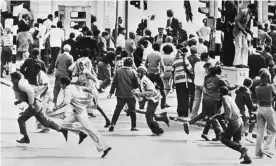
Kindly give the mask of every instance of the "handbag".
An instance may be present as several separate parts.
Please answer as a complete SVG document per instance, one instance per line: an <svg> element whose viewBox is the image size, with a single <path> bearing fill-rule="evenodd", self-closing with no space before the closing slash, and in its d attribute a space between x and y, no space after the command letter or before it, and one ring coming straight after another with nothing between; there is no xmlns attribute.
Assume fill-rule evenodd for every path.
<svg viewBox="0 0 276 166"><path fill-rule="evenodd" d="M185 62L185 58L183 55L183 62L184 70L188 76L192 81L193 83L194 80L194 76L195 78L194 73L192 66L189 70L187 67L188 66Z"/></svg>

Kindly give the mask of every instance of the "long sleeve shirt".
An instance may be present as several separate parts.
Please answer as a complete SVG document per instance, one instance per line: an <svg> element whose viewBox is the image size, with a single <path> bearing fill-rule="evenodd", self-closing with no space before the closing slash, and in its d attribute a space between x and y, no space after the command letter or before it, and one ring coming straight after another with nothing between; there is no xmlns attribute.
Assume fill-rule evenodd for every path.
<svg viewBox="0 0 276 166"><path fill-rule="evenodd" d="M122 67L116 71L115 76L114 76L110 91L110 94L113 94L115 91L116 89L116 96L122 98L133 98L132 91L133 90L137 88L138 88L138 78L136 73L132 68L128 67Z"/></svg>
<svg viewBox="0 0 276 166"><path fill-rule="evenodd" d="M147 98L145 99L151 100L155 103L159 101L162 97L161 96L157 91L155 88L155 85L153 83L148 77L144 76L143 77L140 81L140 87L142 94L141 92L141 96Z"/></svg>

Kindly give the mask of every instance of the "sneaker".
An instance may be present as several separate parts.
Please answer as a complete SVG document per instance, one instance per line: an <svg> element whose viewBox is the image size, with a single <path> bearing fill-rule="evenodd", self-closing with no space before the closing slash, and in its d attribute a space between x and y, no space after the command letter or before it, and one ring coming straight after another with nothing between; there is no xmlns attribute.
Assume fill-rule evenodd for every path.
<svg viewBox="0 0 276 166"><path fill-rule="evenodd" d="M112 124L109 128L110 133L111 132L114 131L114 126Z"/></svg>
<svg viewBox="0 0 276 166"><path fill-rule="evenodd" d="M244 160L239 163L241 164L251 164L252 162L252 160L250 159L248 160Z"/></svg>
<svg viewBox="0 0 276 166"><path fill-rule="evenodd" d="M140 131L136 128L131 128L131 131Z"/></svg>
<svg viewBox="0 0 276 166"><path fill-rule="evenodd" d="M202 138L206 140L206 141L210 141L210 139L206 134L202 134L201 137Z"/></svg>
<svg viewBox="0 0 276 166"><path fill-rule="evenodd" d="M183 124L184 130L186 134L189 134L189 123L188 122L184 122Z"/></svg>

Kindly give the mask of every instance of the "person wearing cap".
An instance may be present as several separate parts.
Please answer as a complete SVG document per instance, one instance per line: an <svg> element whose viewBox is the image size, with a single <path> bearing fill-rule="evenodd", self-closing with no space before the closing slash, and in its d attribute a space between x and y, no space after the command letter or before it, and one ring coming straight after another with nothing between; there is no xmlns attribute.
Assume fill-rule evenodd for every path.
<svg viewBox="0 0 276 166"><path fill-rule="evenodd" d="M33 66L35 63L39 63L42 71L46 72L46 68L45 63L41 60L39 58L39 50L38 48L34 48L32 52L32 54L30 58L26 59L20 69L20 71L28 81L31 85L35 85L37 84L36 75L35 71L33 70Z"/></svg>
<svg viewBox="0 0 276 166"><path fill-rule="evenodd" d="M262 47L257 47L255 52L254 53L249 55L248 60L249 72L249 76L252 80L253 79L257 76L258 76L259 70L263 68L265 68L265 61L264 57L261 56L262 50L263 50Z"/></svg>
<svg viewBox="0 0 276 166"><path fill-rule="evenodd" d="M157 43L161 45L161 44L165 43L165 38L166 40L167 35L163 34L163 32L164 28L158 28L158 30L159 34L154 37L154 42Z"/></svg>
<svg viewBox="0 0 276 166"><path fill-rule="evenodd" d="M129 38L126 40L125 45L125 51L127 51L129 57L133 57L133 54L136 49L136 45L134 39L135 41L135 36L134 32L129 32Z"/></svg>
<svg viewBox="0 0 276 166"><path fill-rule="evenodd" d="M250 164L253 162L252 161L248 154L248 149L241 144L240 142L242 137L243 129L243 121L240 114L240 111L233 98L229 95L229 91L227 87L226 86L222 86L219 90L219 92L222 97L222 103L224 108L224 112L223 114L225 119L229 122L227 127L225 131L220 133L220 139L222 143L228 147L241 153L240 159L244 159L239 163L244 164Z"/></svg>
<svg viewBox="0 0 276 166"><path fill-rule="evenodd" d="M159 104L159 100L162 98L155 88L155 86L151 80L147 77L147 70L145 66L139 66L137 70L138 76L140 80L139 83L140 90L133 90L132 92L136 98L141 99L141 100L146 99L148 102L146 113L146 119L148 126L154 134L159 135L164 133L164 129L160 128L158 123L153 119L155 115L155 112ZM161 120L169 122L167 117L161 117L156 119Z"/></svg>
<svg viewBox="0 0 276 166"><path fill-rule="evenodd" d="M177 102L177 113L179 117L188 117L189 113L188 109L189 107L189 89L192 83L192 80L188 77L184 67L184 62L188 70L192 69L192 67L189 61L186 56L188 51L182 44L178 50L178 51L172 66L173 67L174 79L176 88Z"/></svg>
<svg viewBox="0 0 276 166"><path fill-rule="evenodd" d="M235 66L239 65L248 66L248 44L247 40L250 39L249 33L252 37L253 35L253 34L248 27L249 25L250 20L252 17L252 15L256 14L256 5L254 4L249 4L246 9L241 10L241 12L236 16L235 21L235 25L233 31L234 38L235 44L235 55L233 65Z"/></svg>
<svg viewBox="0 0 276 166"><path fill-rule="evenodd" d="M54 92L53 90L54 96L53 101L56 105L57 103L57 98L61 88L60 86L59 79L60 78L63 76L70 76L70 73L68 68L73 64L73 57L69 53L71 49L70 45L65 45L63 49L64 49L64 53L60 54L57 59L56 62L55 66L56 70L55 77Z"/></svg>
<svg viewBox="0 0 276 166"><path fill-rule="evenodd" d="M121 31L118 31L119 34L116 41L116 47L120 46L121 47L124 49L125 49L125 45L126 41L125 38L125 34L126 32L124 28L123 28L121 29L119 30Z"/></svg>

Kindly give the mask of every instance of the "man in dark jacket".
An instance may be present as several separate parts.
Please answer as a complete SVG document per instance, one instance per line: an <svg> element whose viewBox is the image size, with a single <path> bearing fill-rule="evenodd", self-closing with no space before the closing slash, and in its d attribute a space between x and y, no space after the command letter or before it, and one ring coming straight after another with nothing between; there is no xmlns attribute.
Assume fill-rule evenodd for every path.
<svg viewBox="0 0 276 166"><path fill-rule="evenodd" d="M163 32L164 28L158 28L158 30L159 34L154 37L154 43L160 44L160 45L164 43L165 43L165 38L166 40L167 35L163 34Z"/></svg>
<svg viewBox="0 0 276 166"><path fill-rule="evenodd" d="M94 63L94 62L99 55L99 48L97 44L97 41L92 38L93 34L91 30L89 30L86 35L87 35L86 37L81 39L80 41L76 43L76 47L78 48L80 56L81 57L84 55L82 54L88 51L90 55L89 54L89 58L92 60L93 65Z"/></svg>
<svg viewBox="0 0 276 166"><path fill-rule="evenodd" d="M75 39L74 41L75 35L74 31L73 33L72 31L69 36L69 39L64 41L63 44L62 49L62 53L64 53L63 47L67 44L71 46L70 56L71 55L72 55L75 62L79 57L79 56L77 52L76 43Z"/></svg>
<svg viewBox="0 0 276 166"><path fill-rule="evenodd" d="M109 131L113 131L120 114L120 113L126 103L128 106L128 112L130 116L131 120L131 131L138 131L136 128L136 115L135 111L136 105L136 100L132 94L132 90L137 89L139 84L138 82L138 78L135 72L132 68L133 62L132 58L127 58L124 62L124 67L121 68L116 71L109 94L108 98L112 98L111 97L115 90L116 88L116 92L115 94L117 98L117 103L112 119L111 125L109 129Z"/></svg>
<svg viewBox="0 0 276 166"><path fill-rule="evenodd" d="M250 70L249 71L249 76L252 80L253 79L257 76L258 76L258 74L260 69L265 67L265 59L259 54L262 52L262 48L260 47L259 46L256 50L256 53L254 53L250 55L249 54L248 61L248 65Z"/></svg>
<svg viewBox="0 0 276 166"><path fill-rule="evenodd" d="M32 52L32 56L24 61L23 65L21 66L20 71L28 81L30 85L36 85L36 72L33 70L33 66L35 63L39 63L42 71L46 72L46 67L44 62L38 58L39 54L39 50L38 48L34 48Z"/></svg>
<svg viewBox="0 0 276 166"><path fill-rule="evenodd" d="M167 9L167 14L168 18L166 28L168 36L170 33L170 36L175 37L177 37L177 33L180 28L179 27L180 24L179 23L178 19L174 18L173 14L174 16L174 14L172 10L170 8L168 11Z"/></svg>
<svg viewBox="0 0 276 166"><path fill-rule="evenodd" d="M252 112L256 110L259 107L255 104L254 104L251 98L251 96L250 87L251 87L253 83L252 79L248 78L246 78L243 83L243 86L239 87L236 91L236 96L235 101L239 109L242 116L243 123L244 125L244 129L243 133L244 133L246 137L248 134L248 130L249 128L249 133L252 133L253 129L252 127L250 130L249 125L249 119Z"/></svg>

